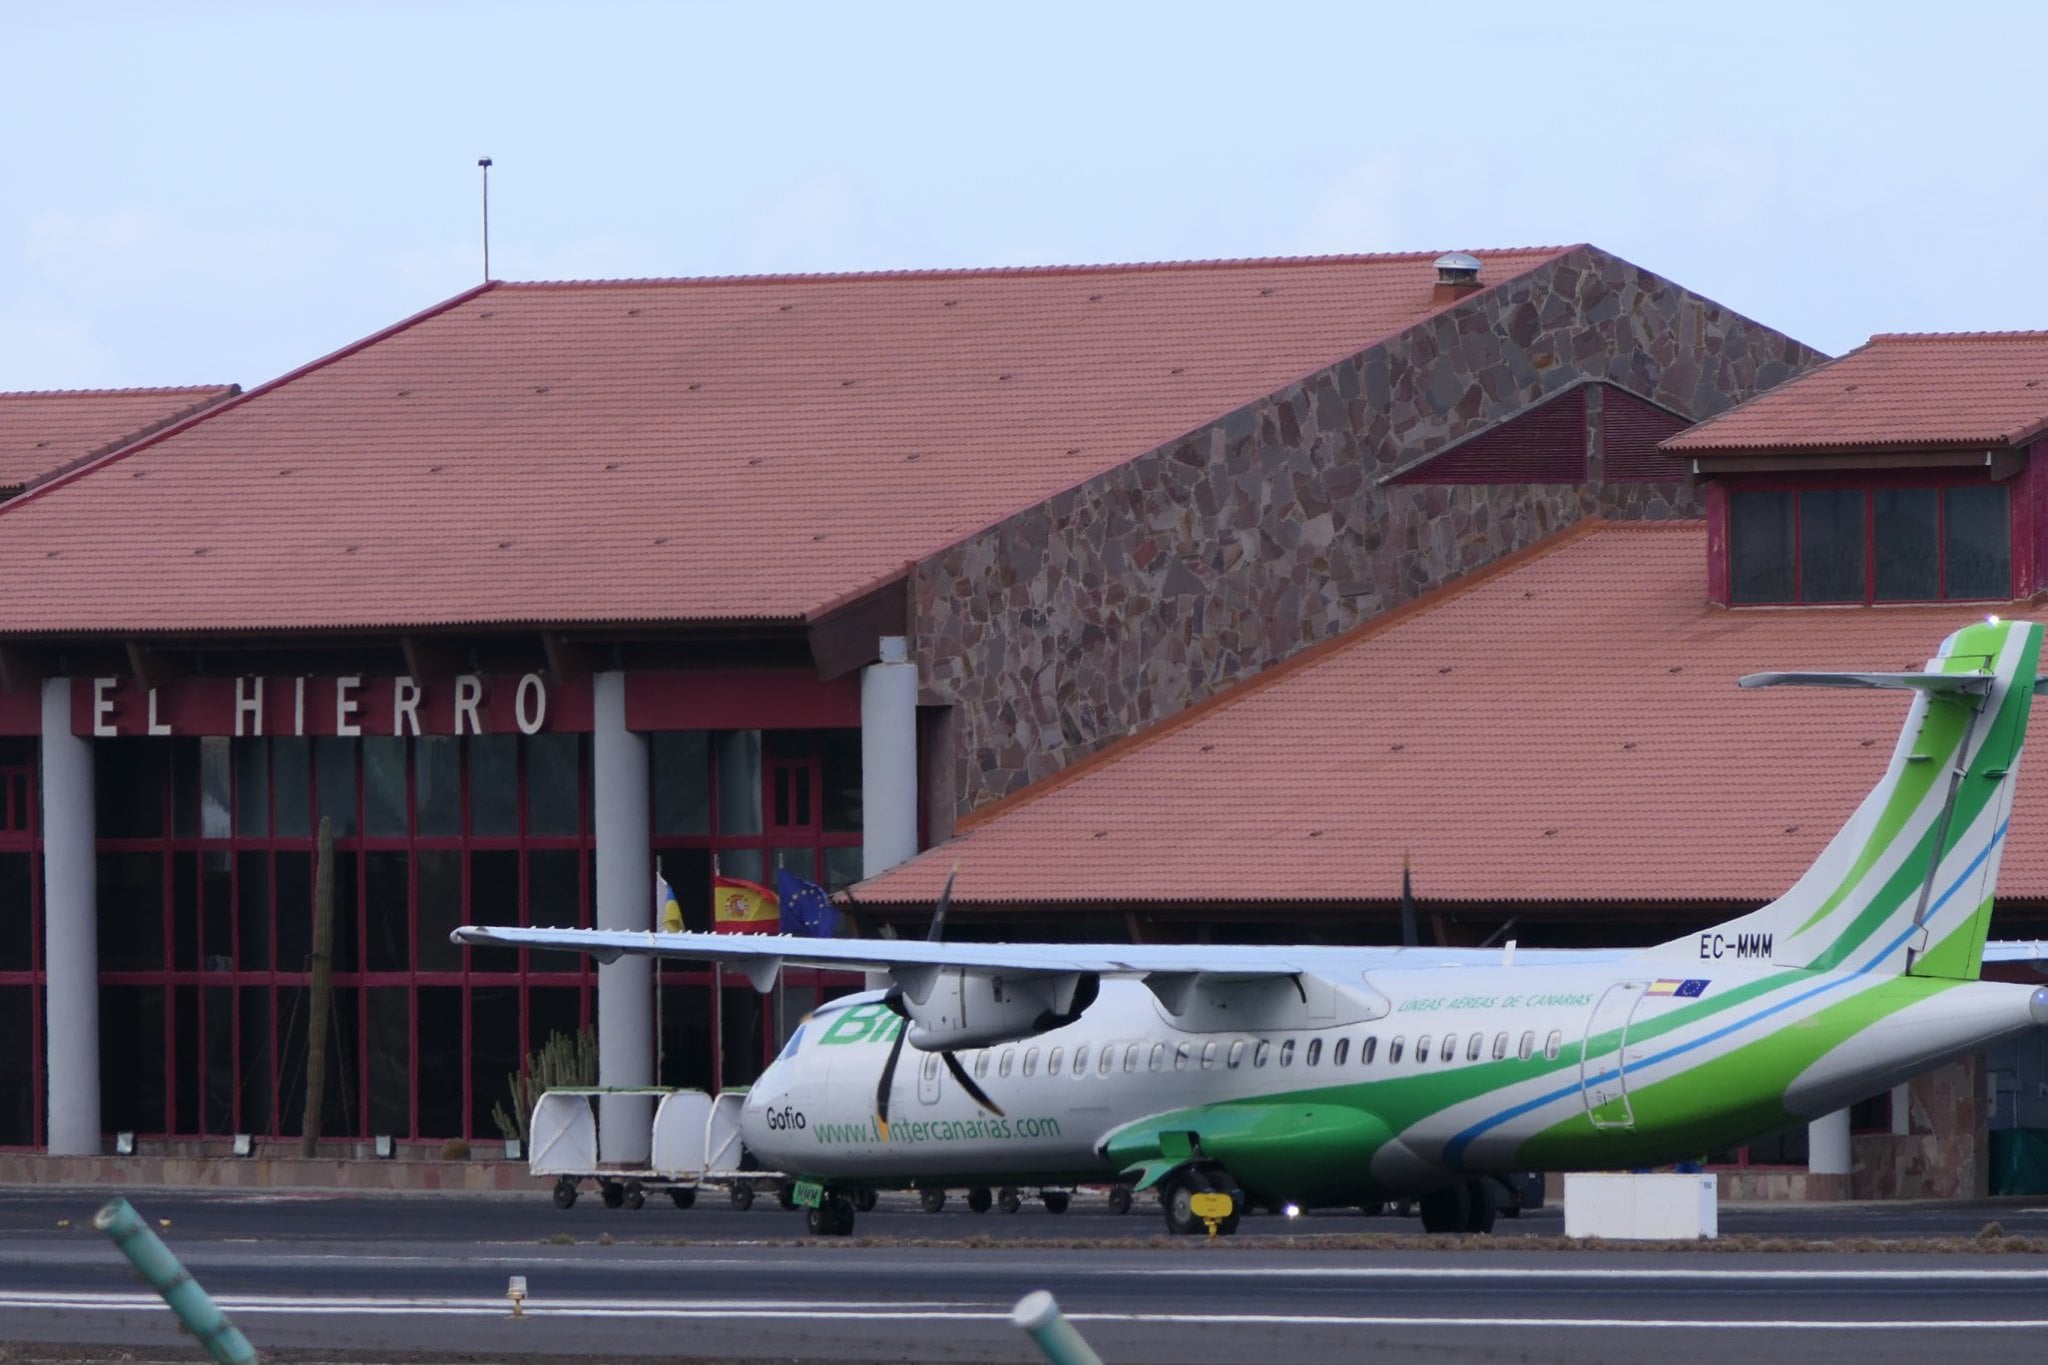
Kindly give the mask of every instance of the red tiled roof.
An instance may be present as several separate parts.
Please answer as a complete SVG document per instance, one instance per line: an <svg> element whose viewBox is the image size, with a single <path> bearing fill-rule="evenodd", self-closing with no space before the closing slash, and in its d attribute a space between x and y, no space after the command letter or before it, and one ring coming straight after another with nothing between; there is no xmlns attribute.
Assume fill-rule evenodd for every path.
<svg viewBox="0 0 2048 1365"><path fill-rule="evenodd" d="M2048 427L2048 332L1881 334L1834 362L1813 369L1662 443L1666 452L1695 454L1781 450L2019 446Z"/></svg>
<svg viewBox="0 0 2048 1365"><path fill-rule="evenodd" d="M906 564L1434 314L1432 256L1424 254L1093 268L487 286L241 398L193 425L9 506L0 527L0 578L41 584L0 604L0 632L187 631L451 624L799 618L899 573ZM1484 252L1490 285L1521 275L1570 248Z"/></svg>
<svg viewBox="0 0 2048 1365"><path fill-rule="evenodd" d="M0 393L0 489L22 486L43 479L82 459L101 454L239 392L236 385Z"/></svg>
<svg viewBox="0 0 2048 1365"><path fill-rule="evenodd" d="M1008 904L1386 902L1398 897L1403 854L1409 854L1420 900L1618 902L1764 900L1787 889L1883 773L1907 708L1897 693L1737 689L1740 675L1776 669L1917 669L1974 610L1957 607L1721 610L1704 604L1706 533L1701 523L1612 526L1562 537L1542 552L1335 641L1325 652L1278 668L1183 721L1170 721L1069 777L1054 777L966 827L954 840L856 889L863 903L930 903L956 860L958 901ZM2024 765L2000 893L2048 898L2048 763Z"/></svg>

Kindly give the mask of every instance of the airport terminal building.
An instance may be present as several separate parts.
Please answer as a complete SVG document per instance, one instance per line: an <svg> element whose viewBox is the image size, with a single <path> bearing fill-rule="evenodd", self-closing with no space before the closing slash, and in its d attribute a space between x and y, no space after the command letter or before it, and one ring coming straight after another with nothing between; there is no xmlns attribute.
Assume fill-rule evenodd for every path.
<svg viewBox="0 0 2048 1365"><path fill-rule="evenodd" d="M1838 363L1595 247L1500 252L978 272L483 286L251 392L162 390L141 413L117 394L0 395L0 458L28 465L0 513L0 562L25 591L0 604L0 1028L35 1041L0 1064L0 1146L98 1153L111 1133L201 1153L298 1134L309 1028L328 1029L323 1135L334 1145L494 1138L508 1073L550 1035L596 1027L606 1084L744 1084L812 1000L857 982L799 971L771 998L702 970L452 946L457 923L647 927L657 864L696 928L710 923L712 873L770 882L780 868L852 893L845 932L918 932L953 861L960 932L1072 938L1394 941L1404 854L1438 942L1656 942L1782 891L1870 781L1864 738L1897 728L1882 706L1835 725L1806 710L1731 709L1722 674L1775 666L1915 666L1962 612L2040 588L2038 431L1960 419L1902 445L1846 428L1818 446L1798 423L1840 422L1805 379L1919 348L1884 339ZM334 837L333 1005L308 1019L314 850L323 821ZM2017 823L2004 881L2023 916L2048 903L2048 854L2031 859ZM1559 745L1593 710L1627 737ZM1790 757L1757 789L1750 740ZM1582 691L1587 656L1610 665L1599 696Z"/></svg>

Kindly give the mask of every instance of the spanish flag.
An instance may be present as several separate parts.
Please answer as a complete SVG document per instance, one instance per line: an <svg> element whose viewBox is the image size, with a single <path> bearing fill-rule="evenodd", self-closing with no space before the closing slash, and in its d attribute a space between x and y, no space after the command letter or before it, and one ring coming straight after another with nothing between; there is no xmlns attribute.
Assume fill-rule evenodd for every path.
<svg viewBox="0 0 2048 1365"><path fill-rule="evenodd" d="M764 886L741 879L713 874L714 931L724 933L779 933L779 905L775 893Z"/></svg>

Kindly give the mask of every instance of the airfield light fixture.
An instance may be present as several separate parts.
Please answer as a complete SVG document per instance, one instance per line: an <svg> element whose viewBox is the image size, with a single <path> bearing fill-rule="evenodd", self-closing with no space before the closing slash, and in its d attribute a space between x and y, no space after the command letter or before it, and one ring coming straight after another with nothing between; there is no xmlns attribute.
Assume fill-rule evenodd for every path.
<svg viewBox="0 0 2048 1365"><path fill-rule="evenodd" d="M1299 1216L1301 1211L1299 1206L1294 1203L1289 1203L1284 1206L1283 1212L1285 1216L1291 1219Z"/></svg>
<svg viewBox="0 0 2048 1365"><path fill-rule="evenodd" d="M522 1317L522 1306L527 1294L527 1280L525 1276L509 1276L507 1296L512 1305L512 1317Z"/></svg>

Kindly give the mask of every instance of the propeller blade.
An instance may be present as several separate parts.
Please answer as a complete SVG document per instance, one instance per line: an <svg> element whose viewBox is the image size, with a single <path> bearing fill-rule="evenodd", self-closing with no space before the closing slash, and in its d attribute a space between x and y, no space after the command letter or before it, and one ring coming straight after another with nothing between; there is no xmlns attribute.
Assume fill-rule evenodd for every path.
<svg viewBox="0 0 2048 1365"><path fill-rule="evenodd" d="M1004 1117L1004 1112L976 1083L951 1051L945 1051L941 1055L948 1069L961 1088L979 1105L999 1117Z"/></svg>
<svg viewBox="0 0 2048 1365"><path fill-rule="evenodd" d="M946 883L936 904L927 940L934 943L942 941L942 935L944 919L952 897L955 878L957 877L958 867L956 863L950 871Z"/></svg>
<svg viewBox="0 0 2048 1365"><path fill-rule="evenodd" d="M909 1020L900 1021L898 1031L888 1053L880 1075L876 1097L876 1113L877 1123L883 1140L887 1142L889 1135L888 1113L894 1073L907 1035Z"/></svg>

